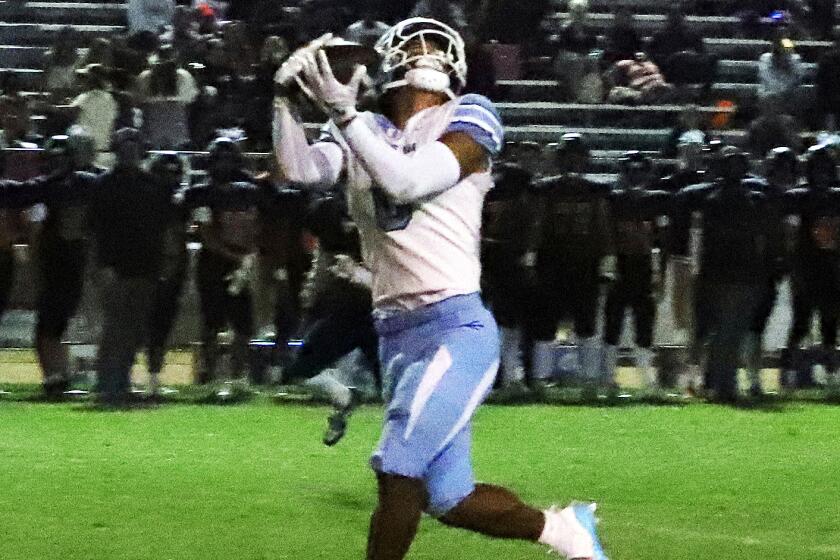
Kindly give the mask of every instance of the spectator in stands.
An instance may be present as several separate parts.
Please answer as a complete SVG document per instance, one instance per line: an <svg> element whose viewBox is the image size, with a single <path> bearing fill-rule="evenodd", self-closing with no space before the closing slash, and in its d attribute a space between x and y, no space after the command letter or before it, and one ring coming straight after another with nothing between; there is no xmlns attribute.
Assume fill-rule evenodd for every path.
<svg viewBox="0 0 840 560"><path fill-rule="evenodd" d="M667 83L655 63L650 60L644 52L637 52L632 59L616 61L608 75L608 81L612 84L607 99L610 103L619 103L632 104L639 103L648 104L664 102L669 94L673 91L673 86Z"/></svg>
<svg viewBox="0 0 840 560"><path fill-rule="evenodd" d="M573 53L582 56L586 56L597 47L597 31L587 23L589 4L589 0L571 0L568 5L569 15L568 21L564 22L557 36L557 45L562 52Z"/></svg>
<svg viewBox="0 0 840 560"><path fill-rule="evenodd" d="M55 42L52 48L46 52L44 64L44 90L49 92L53 102L63 102L72 95L76 87L75 65L77 56L79 40L79 33L71 26L65 26L57 33Z"/></svg>
<svg viewBox="0 0 840 560"><path fill-rule="evenodd" d="M101 64L107 69L111 69L114 65L114 59L111 41L107 38L103 37L98 37L93 40L87 52L79 58L75 65L76 69L82 69L91 64Z"/></svg>
<svg viewBox="0 0 840 560"><path fill-rule="evenodd" d="M188 106L195 100L199 93L196 81L188 71L178 66L174 50L170 47L162 47L159 52L158 61L148 70L141 73L137 81L137 101L140 105L143 115L143 123L141 131L149 147L153 149L177 149L185 147L189 142Z"/></svg>
<svg viewBox="0 0 840 560"><path fill-rule="evenodd" d="M777 97L769 97L762 103L762 114L751 123L748 130L747 145L748 150L757 158L767 153L775 147L784 146L792 149L797 152L801 151L802 145L799 135L800 129L798 121L790 115L785 113L783 105Z"/></svg>
<svg viewBox="0 0 840 560"><path fill-rule="evenodd" d="M171 207L170 193L141 168L144 153L142 136L137 129L123 128L114 134L113 145L116 158L115 168L99 178L95 196L91 200L90 212L91 224L97 246L97 256L102 284L102 299L104 311L104 322L98 357L98 389L102 402L109 405L123 404L129 394L131 369L137 352L146 342L148 323L153 301L155 282L160 273L163 247L163 237Z"/></svg>
<svg viewBox="0 0 840 560"><path fill-rule="evenodd" d="M702 115L697 105L691 104L687 104L683 108L678 118L676 126L672 129L667 142L661 151L663 156L670 158L676 157L680 146L687 143L695 143L704 144L706 140L706 127L703 121Z"/></svg>
<svg viewBox="0 0 840 560"><path fill-rule="evenodd" d="M480 27L482 40L494 40L504 44L522 44L526 52L531 52L544 40L541 24L549 6L549 0L530 0L526 2L512 2L508 0L484 0L473 15L474 19L467 18L470 23Z"/></svg>
<svg viewBox="0 0 840 560"><path fill-rule="evenodd" d="M837 130L840 126L840 34L834 40L832 48L823 54L819 61L816 75L817 101L819 110L824 120L824 127L830 130Z"/></svg>
<svg viewBox="0 0 840 560"><path fill-rule="evenodd" d="M27 148L32 149L37 148L42 139L32 131L31 119L31 112L25 98L14 91L0 96L0 125L7 148Z"/></svg>
<svg viewBox="0 0 840 560"><path fill-rule="evenodd" d="M683 8L680 3L675 3L669 8L667 21L665 27L654 34L649 49L651 57L660 67L668 82L676 85L693 84L704 84L708 90L714 80L714 61L706 54L703 40L699 33L686 24Z"/></svg>
<svg viewBox="0 0 840 560"><path fill-rule="evenodd" d="M410 14L410 17L426 17L440 21L452 27L460 32L466 28L468 23L465 14L464 10L460 3L454 0L418 0Z"/></svg>
<svg viewBox="0 0 840 560"><path fill-rule="evenodd" d="M201 39L197 29L198 25L195 11L185 6L178 6L174 12L172 30L161 38L163 42L171 45L175 50L182 65L192 61L191 57L193 56Z"/></svg>
<svg viewBox="0 0 840 560"><path fill-rule="evenodd" d="M629 7L622 5L617 8L614 15L613 25L607 30L605 38L606 42L603 62L608 66L618 61L632 59L636 53L643 51L643 44L635 26L633 15Z"/></svg>
<svg viewBox="0 0 840 560"><path fill-rule="evenodd" d="M373 8L374 2L367 2L361 13L361 18L357 21L348 26L344 33L344 38L348 40L372 47L383 33L389 29L389 25L381 21L376 20Z"/></svg>
<svg viewBox="0 0 840 560"><path fill-rule="evenodd" d="M802 99L799 90L804 77L804 67L800 55L795 52L793 42L782 33L778 33L774 39L772 51L761 54L758 64L758 74L759 82L757 94L759 101L764 102L771 99L779 101L784 109L792 113L801 108Z"/></svg>
<svg viewBox="0 0 840 560"><path fill-rule="evenodd" d="M83 84L83 92L71 102L69 110L75 118L75 123L85 128L93 135L98 152L108 152L110 148L110 142L118 112L118 104L112 93L106 68L99 64L93 64L78 72ZM103 156L98 162L104 165L110 164L109 158Z"/></svg>
<svg viewBox="0 0 840 560"><path fill-rule="evenodd" d="M584 77L598 71L590 54L597 48L597 34L587 23L589 0L572 0L569 4L569 20L564 23L557 37L557 45L559 50L553 62L555 75L558 80L560 90L560 98L568 100L580 100L580 90Z"/></svg>
<svg viewBox="0 0 840 560"><path fill-rule="evenodd" d="M130 34L135 34L141 32L151 32L158 35L164 32L166 28L172 25L175 8L175 0L129 0L127 7L128 27Z"/></svg>

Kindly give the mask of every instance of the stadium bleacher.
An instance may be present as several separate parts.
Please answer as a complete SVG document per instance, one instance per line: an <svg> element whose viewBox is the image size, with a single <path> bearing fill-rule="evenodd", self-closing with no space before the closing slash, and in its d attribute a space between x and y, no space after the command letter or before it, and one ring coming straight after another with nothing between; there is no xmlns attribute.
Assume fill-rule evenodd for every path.
<svg viewBox="0 0 840 560"><path fill-rule="evenodd" d="M550 37L544 51L525 61L522 79L499 81L497 99L511 139L553 143L562 132L573 130L585 133L594 149L605 156L597 159L600 172L604 163L627 149L659 150L682 109L677 105L664 105L629 107L604 104L594 105L559 103L557 82L551 78L551 48ZM43 73L40 67L44 52L59 28L69 24L77 30L85 43L98 36L108 36L123 30L126 22L125 3L118 1L85 2L48 0L39 2L11 1L0 3L0 71L12 75L24 91L38 91ZM757 86L757 58L771 46L764 38L742 39L739 30L739 18L729 15L689 15L688 22L703 35L708 51L719 58L716 83L712 86L706 106L700 108L701 114L709 116L725 111L734 111L753 102ZM590 25L601 32L611 25L613 10L619 5L631 6L636 14L635 20L640 33L649 35L662 27L670 2L663 0L594 0L591 4ZM797 50L807 62L806 92L813 89L812 84L816 58L832 44L825 41L798 41ZM565 2L559 1L553 3L558 10L545 18L544 27L549 35L558 29L566 17ZM742 129L711 131L728 141L738 142L746 136ZM727 100L735 103L735 110L712 106L716 100ZM721 1L721 13L725 13L734 3Z"/></svg>

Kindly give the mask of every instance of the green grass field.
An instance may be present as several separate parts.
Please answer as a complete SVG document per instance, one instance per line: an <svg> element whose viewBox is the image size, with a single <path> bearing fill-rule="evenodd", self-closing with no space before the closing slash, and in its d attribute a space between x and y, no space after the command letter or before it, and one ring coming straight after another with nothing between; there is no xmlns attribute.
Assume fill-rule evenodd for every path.
<svg viewBox="0 0 840 560"><path fill-rule="evenodd" d="M262 559L362 559L375 487L366 461L378 438L381 408L366 406L354 416L348 437L334 449L320 443L326 407L275 404L266 399L230 406L175 404L140 410L101 411L82 404L44 404L7 397L0 401L0 557L5 560L60 559L239 560ZM603 539L612 560L692 559L840 559L840 407L814 403L786 403L769 409L733 409L705 405L597 407L573 406L484 406L476 416L474 461L479 479L508 485L541 507L575 498L599 500ZM536 560L546 557L543 548L526 543L493 541L443 527L425 518L409 559L477 559Z"/></svg>

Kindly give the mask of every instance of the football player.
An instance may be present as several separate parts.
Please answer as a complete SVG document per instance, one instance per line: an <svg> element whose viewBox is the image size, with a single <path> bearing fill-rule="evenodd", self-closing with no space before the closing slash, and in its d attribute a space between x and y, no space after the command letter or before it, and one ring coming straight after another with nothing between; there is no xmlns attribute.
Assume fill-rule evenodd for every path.
<svg viewBox="0 0 840 560"><path fill-rule="evenodd" d="M779 244L776 252L767 252L771 273L763 297L756 313L747 343L746 352L746 367L750 380L752 395L758 397L763 395L760 374L762 368L763 348L762 342L764 332L778 296L778 286L786 272L786 262L783 244ZM773 215L773 220L780 223L782 218L782 206L785 192L796 187L798 182L798 159L796 153L788 147L777 147L770 151L765 158L765 180L768 209Z"/></svg>
<svg viewBox="0 0 840 560"><path fill-rule="evenodd" d="M809 333L813 314L819 311L821 331L821 341L825 356L825 365L832 383L836 382L836 359L835 355L840 299L840 220L840 192L836 161L828 147L819 145L809 149L806 155L807 187L790 190L785 195L785 214L798 217L799 223L797 231L792 270L793 319L790 332L783 367L796 377L788 382L800 387L814 385L810 364L806 363L800 345L804 337Z"/></svg>
<svg viewBox="0 0 840 560"><path fill-rule="evenodd" d="M607 223L609 185L594 182L584 175L591 155L581 135L569 132L562 137L557 156L561 170L559 175L542 179L535 184L535 193L539 201L540 220L536 252L536 275L542 299L532 313L529 328L534 340L532 367L534 379L548 380L553 373L553 348L558 322L569 314L573 320L583 378L587 384L595 384L600 377L601 357L596 329L597 310L600 293L600 270L609 239Z"/></svg>
<svg viewBox="0 0 840 560"><path fill-rule="evenodd" d="M653 180L653 162L641 152L632 151L625 154L621 162L622 171L618 187L610 193L610 229L612 236L612 246L616 259L616 277L608 292L605 305L604 364L603 374L607 381L613 382L617 360L617 346L619 342L626 309L630 308L633 313L637 349L636 366L644 386L651 389L658 384L652 367L653 355L652 349L653 331L656 318L656 300L653 288L663 286L662 267L655 275L653 252L655 241L657 221L669 214L670 194L662 190L648 189Z"/></svg>
<svg viewBox="0 0 840 560"><path fill-rule="evenodd" d="M367 560L401 560L408 552L424 510L449 525L497 537L541 541L568 558L605 558L595 533L594 506L578 503L563 509L536 510L502 487L475 483L470 460L472 416L493 385L499 361L498 331L494 320L480 299L479 233L483 198L492 185L490 160L502 147L503 129L493 104L483 96L459 94L466 81L464 42L455 30L435 20L414 18L396 24L378 41L382 113L361 112L357 108L365 68L358 67L346 84L335 79L325 51L328 35L298 50L279 70L275 79L282 87L297 79L331 117L321 140L310 146L302 126L293 117L288 98L278 96L275 109L275 151L282 171L290 181L327 189L345 177L349 211L359 230L363 256L372 273L372 296L387 407L382 438L371 462L378 479L378 504L372 517L367 550Z"/></svg>
<svg viewBox="0 0 840 560"><path fill-rule="evenodd" d="M230 324L234 332L231 348L231 379L243 380L249 367L249 343L254 331L251 283L254 271L259 208L263 195L244 168L245 162L239 146L230 138L220 137L212 142L208 151L208 183L186 189L184 195L184 207L203 209L209 212L199 225L202 247L198 256L196 281L200 299L202 319L202 363L198 375L200 383L215 381L218 362L218 333ZM223 387L217 395L223 398L230 396L230 387Z"/></svg>

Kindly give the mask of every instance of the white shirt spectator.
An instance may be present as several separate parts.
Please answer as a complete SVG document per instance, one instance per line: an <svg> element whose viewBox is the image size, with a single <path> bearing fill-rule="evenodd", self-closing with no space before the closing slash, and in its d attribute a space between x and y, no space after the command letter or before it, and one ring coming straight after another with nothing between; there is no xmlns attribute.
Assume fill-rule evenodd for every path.
<svg viewBox="0 0 840 560"><path fill-rule="evenodd" d="M139 32L146 31L150 31L156 34L160 34L164 28L172 25L176 5L174 0L129 0L127 6L127 14L129 31L133 34Z"/></svg>
<svg viewBox="0 0 840 560"><path fill-rule="evenodd" d="M149 91L149 85L152 73L152 69L148 69L139 74L137 86L140 97L145 101L161 99L165 99L169 101L176 101L188 104L192 103L198 95L199 91L194 77L186 70L179 67L176 71L176 91L175 95L169 96L159 96L151 95Z"/></svg>
<svg viewBox="0 0 840 560"><path fill-rule="evenodd" d="M344 37L346 40L362 44L368 46L373 46L376 42L390 27L383 22L372 20L360 20L350 25L346 30Z"/></svg>
<svg viewBox="0 0 840 560"><path fill-rule="evenodd" d="M787 54L788 60L787 64L774 64L774 57L772 53L768 52L761 55L758 66L759 85L758 90L758 97L762 99L772 96L786 96L795 92L796 88L801 85L804 74L804 70L800 55L796 53Z"/></svg>
<svg viewBox="0 0 840 560"><path fill-rule="evenodd" d="M89 131L94 138L97 151L108 151L110 147L111 136L113 132L113 128L118 112L118 104L110 92L100 89L95 89L82 93L71 102L71 106L77 107L79 111L76 123Z"/></svg>

